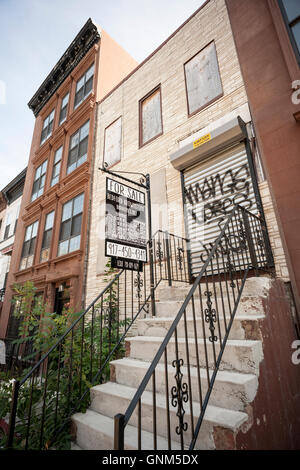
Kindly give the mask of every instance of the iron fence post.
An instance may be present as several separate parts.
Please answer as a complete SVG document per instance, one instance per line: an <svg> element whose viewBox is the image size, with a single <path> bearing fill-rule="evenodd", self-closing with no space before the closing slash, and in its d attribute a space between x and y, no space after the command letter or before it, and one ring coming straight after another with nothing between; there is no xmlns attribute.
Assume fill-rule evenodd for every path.
<svg viewBox="0 0 300 470"><path fill-rule="evenodd" d="M148 173L146 176L147 205L148 203L148 223L149 245L149 251L150 273L150 288L151 302L151 306L152 316L155 316L155 297L154 280L153 251L152 228L151 205L150 182L150 176Z"/></svg>
<svg viewBox="0 0 300 470"><path fill-rule="evenodd" d="M125 418L123 414L118 414L114 416L114 450L124 450L124 418Z"/></svg>
<svg viewBox="0 0 300 470"><path fill-rule="evenodd" d="M165 231L166 237L166 253L167 263L168 281L168 285L171 286L172 286L171 266L170 259L170 244L169 235L168 231Z"/></svg>
<svg viewBox="0 0 300 470"><path fill-rule="evenodd" d="M246 211L242 210L242 215L245 228L245 234L247 241L248 246L251 260L251 262L255 270L256 272L258 268L258 266L257 258L256 254L252 236L251 231L248 215Z"/></svg>
<svg viewBox="0 0 300 470"><path fill-rule="evenodd" d="M10 416L9 421L8 436L6 446L7 450L13 447L13 443L15 427L16 418L17 410L17 404L18 400L19 388L20 384L18 380L14 380L13 386L12 399Z"/></svg>

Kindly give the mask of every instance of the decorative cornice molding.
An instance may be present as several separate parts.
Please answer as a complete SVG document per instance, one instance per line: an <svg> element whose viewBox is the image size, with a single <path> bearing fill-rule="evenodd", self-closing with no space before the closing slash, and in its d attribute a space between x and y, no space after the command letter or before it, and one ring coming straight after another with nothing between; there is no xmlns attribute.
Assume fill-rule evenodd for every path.
<svg viewBox="0 0 300 470"><path fill-rule="evenodd" d="M55 93L58 88L79 63L83 57L84 57L94 44L98 42L100 38L100 32L90 18L88 20L60 59L47 77L29 102L28 105L36 117L42 108Z"/></svg>

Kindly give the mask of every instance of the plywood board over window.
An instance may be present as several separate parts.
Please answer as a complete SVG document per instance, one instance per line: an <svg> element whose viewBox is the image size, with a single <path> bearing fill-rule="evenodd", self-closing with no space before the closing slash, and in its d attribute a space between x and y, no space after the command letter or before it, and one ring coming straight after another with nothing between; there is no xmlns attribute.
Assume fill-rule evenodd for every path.
<svg viewBox="0 0 300 470"><path fill-rule="evenodd" d="M122 120L120 116L117 120L116 120L105 129L104 152L104 156L103 161L110 167L121 160L121 154L122 132Z"/></svg>
<svg viewBox="0 0 300 470"><path fill-rule="evenodd" d="M223 92L219 70L216 50L214 42L211 42L187 62L184 66L185 73L188 108L188 114L191 115L200 110L215 100L222 96Z"/></svg>
<svg viewBox="0 0 300 470"><path fill-rule="evenodd" d="M163 133L162 123L161 94L161 89L159 85L153 90L145 97L140 101L140 146L144 145Z"/></svg>

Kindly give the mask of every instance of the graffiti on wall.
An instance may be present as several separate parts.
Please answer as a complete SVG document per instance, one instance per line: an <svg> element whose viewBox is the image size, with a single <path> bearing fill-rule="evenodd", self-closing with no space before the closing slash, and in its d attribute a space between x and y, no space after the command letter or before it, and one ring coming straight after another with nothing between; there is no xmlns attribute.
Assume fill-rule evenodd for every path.
<svg viewBox="0 0 300 470"><path fill-rule="evenodd" d="M244 163L236 169L228 169L223 173L218 173L207 177L203 180L184 188L185 198L188 208L188 215L191 216L196 225L200 225L209 226L209 224L217 224L221 232L223 223L230 212L237 203L243 205L246 209L251 210L253 203L251 196L251 182L248 164ZM203 253L200 254L201 261L204 263L215 242L215 239L207 241L198 240L203 247ZM244 241L240 234L236 234L234 244L239 243L240 250L245 247ZM199 211L199 205L201 205L201 211Z"/></svg>

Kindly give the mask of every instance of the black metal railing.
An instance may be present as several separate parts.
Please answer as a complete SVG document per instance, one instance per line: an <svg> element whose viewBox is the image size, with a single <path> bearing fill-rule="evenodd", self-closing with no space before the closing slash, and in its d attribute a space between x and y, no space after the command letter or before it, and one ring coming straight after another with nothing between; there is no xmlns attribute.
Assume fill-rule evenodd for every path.
<svg viewBox="0 0 300 470"><path fill-rule="evenodd" d="M4 354L3 354L5 361L3 364L0 361L0 372L2 372L6 378L12 378L20 376L22 372L30 367L34 366L36 361L31 357L32 353L32 344L28 342L22 343L17 343L15 338L5 337L7 338L0 338L0 340L4 346Z"/></svg>
<svg viewBox="0 0 300 470"><path fill-rule="evenodd" d="M26 375L14 381L11 399L8 432L6 448L35 449L62 448L70 439L70 418L75 412L84 410L88 407L90 398L89 389L95 384L99 384L107 380L109 375L109 361L124 355L124 341L137 318L146 313L155 315L155 290L162 280L166 280L170 286L173 281L189 282L187 266L187 240L159 230L148 244L149 258L150 262L144 264L142 273L123 270L117 273L98 296L44 355Z"/></svg>
<svg viewBox="0 0 300 470"><path fill-rule="evenodd" d="M182 449L187 448L194 449L196 442L198 447L202 437L200 430L231 328L248 274L252 271L256 274L270 269L274 264L264 221L240 206L236 206L229 215L201 270L182 305L124 415L120 413L115 416L114 449L119 450L126 448L126 432L128 423L137 428L138 449L149 448L149 442L143 445L144 441L143 431L153 432L153 450L159 449L159 437L163 437L169 450L174 449L173 442Z"/></svg>

